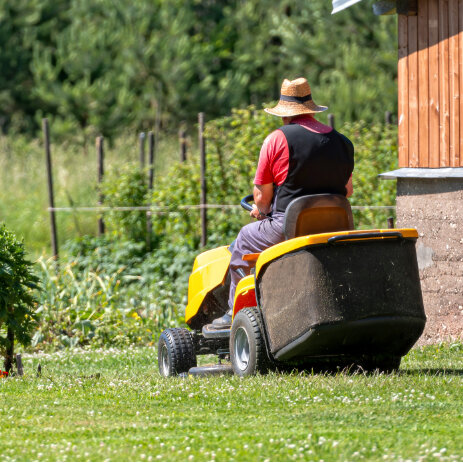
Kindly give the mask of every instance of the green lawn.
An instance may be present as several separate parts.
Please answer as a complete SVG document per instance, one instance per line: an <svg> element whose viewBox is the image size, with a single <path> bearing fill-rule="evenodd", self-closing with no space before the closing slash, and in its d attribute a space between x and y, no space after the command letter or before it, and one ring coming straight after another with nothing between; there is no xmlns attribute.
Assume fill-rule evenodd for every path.
<svg viewBox="0 0 463 463"><path fill-rule="evenodd" d="M274 374L242 379L237 377L205 378L161 378L157 372L156 351L151 348L93 351L63 351L52 354L25 356L25 376L0 380L0 460L79 460L141 460L145 461L206 460L428 460L463 460L463 412L462 397L463 373L462 344L413 350L403 361L400 372L392 375L339 374L335 375L305 374ZM37 363L42 365L42 377L36 377Z"/></svg>

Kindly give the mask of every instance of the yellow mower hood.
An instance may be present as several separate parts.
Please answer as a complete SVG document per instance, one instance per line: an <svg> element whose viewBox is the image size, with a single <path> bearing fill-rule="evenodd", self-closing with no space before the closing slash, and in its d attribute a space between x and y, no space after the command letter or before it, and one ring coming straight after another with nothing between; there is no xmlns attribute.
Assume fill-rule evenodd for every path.
<svg viewBox="0 0 463 463"><path fill-rule="evenodd" d="M201 253L195 258L192 272L189 278L188 293L188 302L185 314L185 320L187 324L198 312L205 297L211 290L224 283L227 273L231 257L231 255L227 245Z"/></svg>

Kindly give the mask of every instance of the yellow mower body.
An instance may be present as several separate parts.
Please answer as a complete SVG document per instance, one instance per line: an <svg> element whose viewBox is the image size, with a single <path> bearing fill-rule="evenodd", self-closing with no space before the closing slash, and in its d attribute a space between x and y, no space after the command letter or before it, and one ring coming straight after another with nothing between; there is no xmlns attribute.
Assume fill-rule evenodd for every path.
<svg viewBox="0 0 463 463"><path fill-rule="evenodd" d="M201 253L196 257L189 280L188 297L188 304L186 308L185 319L187 325L202 310L202 306L208 293L220 286L225 286L231 255L227 245ZM253 307L257 305L255 294L255 281L263 267L274 260L303 248L327 243L329 239L340 235L340 232L330 232L294 238L280 243L269 248L262 252L257 259L255 274L247 276L241 279L237 286L234 301L233 316L245 307ZM371 233L399 232L405 238L418 239L417 229L407 228L405 229L380 229L343 231L342 235L362 235L367 231ZM351 242L367 240L372 238L360 238L350 240ZM386 237L382 239L391 239Z"/></svg>
<svg viewBox="0 0 463 463"><path fill-rule="evenodd" d="M200 254L195 259L192 272L189 278L188 295L188 303L185 314L185 320L188 325L191 321L197 314L200 310L205 298L210 291L219 286L224 284L226 279L231 256L228 246L224 246L207 251Z"/></svg>

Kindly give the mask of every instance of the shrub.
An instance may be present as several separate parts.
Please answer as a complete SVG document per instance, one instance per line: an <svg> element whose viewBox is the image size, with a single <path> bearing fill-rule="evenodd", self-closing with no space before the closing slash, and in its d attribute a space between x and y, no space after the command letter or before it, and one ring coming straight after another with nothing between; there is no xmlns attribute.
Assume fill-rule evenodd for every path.
<svg viewBox="0 0 463 463"><path fill-rule="evenodd" d="M196 252L187 246L166 245L151 252L146 252L142 243L106 237L95 238L88 237L67 244L67 261L62 260L59 272L50 260L39 259L39 270L44 289L40 297L39 311L42 319L40 326L33 338L33 346L42 349L91 345L96 346L140 344L153 344L157 339L157 333L168 327L178 326L182 323L186 299L188 278Z"/></svg>
<svg viewBox="0 0 463 463"><path fill-rule="evenodd" d="M14 343L15 339L25 346L31 342L31 333L36 320L35 306L36 302L34 291L38 289L38 279L32 272L32 263L25 259L25 250L22 242L18 241L15 236L6 229L5 225L0 226L0 353L5 359L5 371L11 371L14 353Z"/></svg>
<svg viewBox="0 0 463 463"><path fill-rule="evenodd" d="M132 164L126 164L109 171L102 186L102 192L104 196L104 205L112 207L123 206L140 206L146 204L148 188L144 173L139 167ZM146 236L146 229L147 225L146 216L146 211L124 211L112 210L104 213L104 220L117 237L137 241L144 241Z"/></svg>

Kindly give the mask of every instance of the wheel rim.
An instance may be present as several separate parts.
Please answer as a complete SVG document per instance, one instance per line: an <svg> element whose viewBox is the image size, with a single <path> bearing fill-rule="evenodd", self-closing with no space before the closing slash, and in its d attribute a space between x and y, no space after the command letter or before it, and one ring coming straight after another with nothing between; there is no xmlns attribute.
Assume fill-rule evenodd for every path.
<svg viewBox="0 0 463 463"><path fill-rule="evenodd" d="M249 363L250 352L249 341L246 331L241 327L237 331L235 336L234 351L236 363L239 369L242 371L246 370Z"/></svg>
<svg viewBox="0 0 463 463"><path fill-rule="evenodd" d="M161 372L163 376L169 376L169 360L168 351L166 345L162 345L160 354L161 358L160 366L161 368Z"/></svg>

